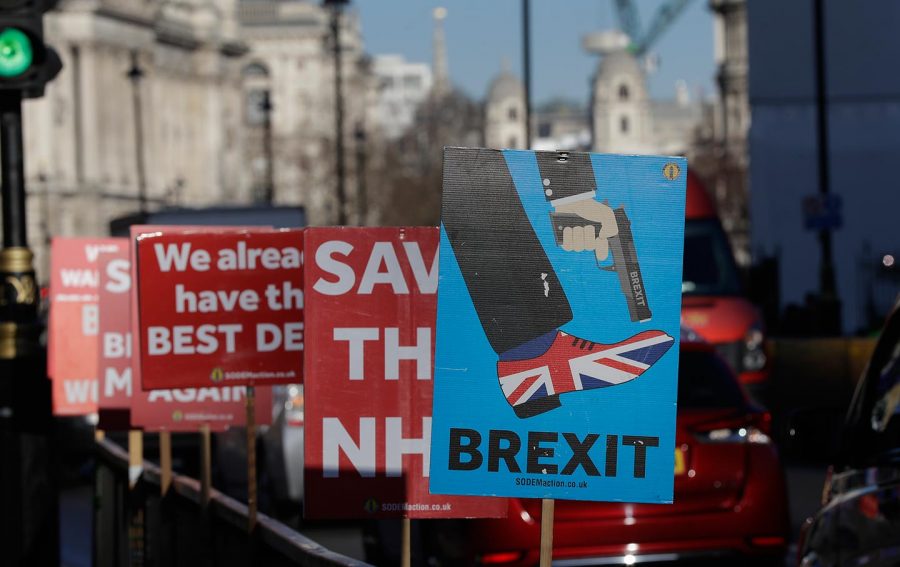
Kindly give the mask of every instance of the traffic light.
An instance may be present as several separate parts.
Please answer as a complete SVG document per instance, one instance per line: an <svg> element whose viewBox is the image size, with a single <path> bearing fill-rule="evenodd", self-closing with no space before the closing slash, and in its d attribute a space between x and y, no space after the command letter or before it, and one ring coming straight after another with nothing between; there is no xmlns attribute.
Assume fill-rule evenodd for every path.
<svg viewBox="0 0 900 567"><path fill-rule="evenodd" d="M0 0L0 91L20 91L23 98L35 98L43 96L45 84L56 76L63 66L55 50L44 43L43 32L43 14L55 5L56 0Z"/></svg>

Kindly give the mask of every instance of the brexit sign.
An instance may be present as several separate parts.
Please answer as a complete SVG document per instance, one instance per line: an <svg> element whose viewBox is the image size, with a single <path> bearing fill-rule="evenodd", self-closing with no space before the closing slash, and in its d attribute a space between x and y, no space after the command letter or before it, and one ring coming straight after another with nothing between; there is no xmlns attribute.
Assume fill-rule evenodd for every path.
<svg viewBox="0 0 900 567"><path fill-rule="evenodd" d="M305 311L307 327L305 385L305 516L315 518L399 517L424 518L498 517L506 514L506 500L439 496L428 493L431 438L433 343L438 279L437 256L438 232L436 228L369 228L363 229L307 228L304 242L307 255L305 288L309 299Z"/></svg>
<svg viewBox="0 0 900 567"><path fill-rule="evenodd" d="M664 503L672 501L686 166L684 158L554 152L445 148L430 488L433 494L465 494L584 500Z"/></svg>

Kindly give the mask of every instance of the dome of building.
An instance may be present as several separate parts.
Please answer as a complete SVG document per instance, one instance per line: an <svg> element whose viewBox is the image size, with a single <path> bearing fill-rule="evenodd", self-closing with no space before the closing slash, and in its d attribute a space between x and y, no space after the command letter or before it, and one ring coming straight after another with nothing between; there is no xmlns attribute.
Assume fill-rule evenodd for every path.
<svg viewBox="0 0 900 567"><path fill-rule="evenodd" d="M520 98L524 97L524 87L522 83L516 76L505 70L494 78L489 87L488 94L488 100L492 101L501 100L509 98Z"/></svg>
<svg viewBox="0 0 900 567"><path fill-rule="evenodd" d="M605 54L599 61L597 73L597 80L607 77L613 77L619 75L630 75L640 77L644 75L637 58L632 54L625 50L618 50Z"/></svg>

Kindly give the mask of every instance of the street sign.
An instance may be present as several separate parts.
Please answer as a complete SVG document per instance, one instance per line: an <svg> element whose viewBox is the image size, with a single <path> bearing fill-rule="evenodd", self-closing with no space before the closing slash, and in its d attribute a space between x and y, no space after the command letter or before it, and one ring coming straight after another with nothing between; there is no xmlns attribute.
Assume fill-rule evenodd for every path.
<svg viewBox="0 0 900 567"><path fill-rule="evenodd" d="M506 514L506 500L434 496L428 490L432 395L433 343L437 285L437 228L307 228L305 247L309 261L305 274L308 299L306 310L307 334L305 369L305 516L313 518L405 517L414 518L497 517Z"/></svg>
<svg viewBox="0 0 900 567"><path fill-rule="evenodd" d="M95 353L98 347L98 263L103 254L119 252L126 244L121 239L71 238L54 238L51 245L50 307L48 341L48 373L53 381L53 410L55 415L67 416L91 414L97 412L98 394L98 362Z"/></svg>
<svg viewBox="0 0 900 567"><path fill-rule="evenodd" d="M842 200L841 196L833 193L824 194L818 193L804 197L803 202L804 225L807 230L834 230L842 227Z"/></svg>
<svg viewBox="0 0 900 567"><path fill-rule="evenodd" d="M672 502L685 191L686 159L673 157L447 148L445 152L430 492L436 493L661 503Z"/></svg>
<svg viewBox="0 0 900 567"><path fill-rule="evenodd" d="M191 387L283 384L301 382L303 344L302 231L232 232L217 233L200 232L144 234L137 239L138 302L142 388L146 390Z"/></svg>

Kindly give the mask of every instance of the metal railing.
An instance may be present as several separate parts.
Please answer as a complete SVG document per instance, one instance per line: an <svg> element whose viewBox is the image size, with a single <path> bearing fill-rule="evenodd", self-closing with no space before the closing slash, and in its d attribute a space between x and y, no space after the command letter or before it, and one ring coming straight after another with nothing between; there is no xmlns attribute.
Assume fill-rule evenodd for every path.
<svg viewBox="0 0 900 567"><path fill-rule="evenodd" d="M94 563L95 567L143 566L178 567L221 567L262 565L276 567L293 565L316 566L369 567L366 563L332 552L281 523L263 514L259 514L255 529L248 533L247 505L211 489L208 501L204 506L200 483L195 479L173 474L172 484L166 495L161 495L161 476L159 468L145 461L142 473L133 488L129 488L129 455L119 446L109 440L99 440L97 446L95 484L94 533Z"/></svg>

